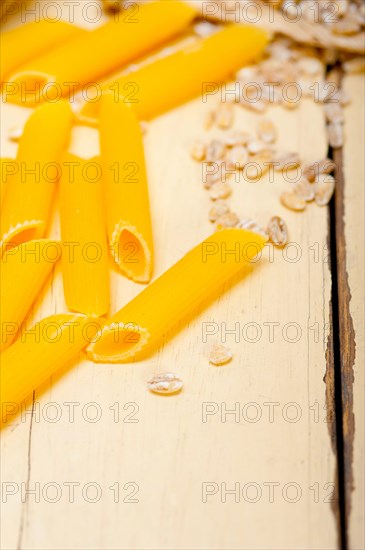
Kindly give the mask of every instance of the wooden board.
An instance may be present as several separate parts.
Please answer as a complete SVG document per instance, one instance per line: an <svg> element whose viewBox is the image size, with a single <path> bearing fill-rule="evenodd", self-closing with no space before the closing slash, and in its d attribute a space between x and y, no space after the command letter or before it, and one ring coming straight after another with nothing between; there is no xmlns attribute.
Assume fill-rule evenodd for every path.
<svg viewBox="0 0 365 550"><path fill-rule="evenodd" d="M31 495L24 504L5 507L4 547L13 548L21 537L21 548L335 548L336 528L330 501L335 473L335 461L326 424L324 373L327 329L330 293L330 279L326 256L327 210L313 206L303 215L285 211L278 202L279 193L289 185L276 177L274 182L236 182L231 202L236 211L265 223L272 214L282 215L287 221L293 243L285 260L281 251L272 249L273 261L268 258L245 278L228 287L220 299L207 307L150 358L137 364L105 366L81 360L35 395L36 415L8 428L4 436L3 479L23 483L30 467L29 488L55 482L63 490L61 500L53 505L41 496L37 503ZM213 229L207 220L209 200L199 181L199 168L189 157L190 144L199 135L203 136L203 114L209 106L197 100L151 123L146 140L146 145L156 248L156 277ZM326 147L321 108L309 102L293 113L278 108L271 113L280 128L279 146L300 151L309 161L325 154ZM151 373L172 369L181 375L186 385L183 394L166 400L147 393L145 385ZM204 330L217 329L216 340L222 340L225 323L230 331L238 325L241 335L225 337L235 356L231 364L221 368L210 367L205 354L213 337L204 338ZM64 308L61 281L57 273L50 290L34 310L36 320ZM102 498L95 505L84 501L80 491L70 505L64 482L97 483L102 491ZM113 309L119 308L142 288L114 275ZM138 483L138 504L113 503L112 484ZM258 117L237 107L236 127L253 130ZM223 484L230 488L236 484L245 493L236 504L231 494L225 503L221 502ZM87 136L94 142L93 130L75 131L74 149L85 146ZM219 493L201 501L204 484L209 483L208 489L220 487ZM66 402L77 403L74 422L69 422ZM231 414L222 422L222 408L240 408L237 417ZM120 403L120 422L114 422L114 403ZM99 422L88 422L84 415L103 414ZM203 422L203 407L216 411ZM62 414L59 422L51 423L47 415ZM276 323L272 343L269 332L269 323ZM125 421L127 415L136 410L134 423ZM270 502L269 486L275 489L274 502ZM6 120L18 116L12 107ZM254 505L255 491L263 494ZM124 499L130 489L120 492Z"/></svg>
<svg viewBox="0 0 365 550"><path fill-rule="evenodd" d="M283 216L289 227L291 244L284 252L267 246L263 260L244 277L231 282L219 300L197 309L196 315L166 336L164 345L144 361L123 365L95 365L81 356L36 392L26 412L2 432L2 488L12 492L2 504L3 518L2 544L4 548L70 549L249 549L333 549L338 547L338 501L334 501L336 474L334 427L326 422L334 406L322 377L333 367L328 347L331 282L328 253L328 210L311 204L303 215L283 209L278 195L290 185L277 174L272 182L268 174L261 182L236 181L230 204L241 217L252 217L264 225L274 213ZM213 230L207 215L211 202L201 183L200 167L188 155L194 139L208 139L223 132L203 130L205 115L218 99L213 97L208 104L198 99L150 123L145 139L156 252L155 278ZM326 155L327 147L322 106L306 100L296 112L273 106L268 113L279 129L279 149L300 152L304 161L314 161ZM65 309L61 273L57 271L33 308L29 323ZM145 382L154 373L169 370L181 374L185 389L179 396L164 398L148 393ZM7 140L8 128L23 122L31 111L4 105L2 128L2 155L15 155L16 146ZM117 310L143 288L112 272L112 311ZM97 131L76 126L70 149L85 157L98 153ZM225 340L235 354L232 363L218 369L209 365L206 355L211 343ZM235 128L254 133L259 116L235 107ZM51 235L60 236L56 215ZM360 505L354 502L354 514L361 519ZM356 395L355 406L361 407L361 396ZM359 520L353 536L358 540ZM362 459L355 454L356 468Z"/></svg>
<svg viewBox="0 0 365 550"><path fill-rule="evenodd" d="M343 154L344 176L345 186L344 190L343 231L346 247L346 263L344 267L347 274L347 289L343 289L344 298L349 300L349 320L352 326L347 329L350 341L345 356L346 360L344 377L345 391L351 399L353 424L348 410L344 420L345 431L348 436L347 444L350 448L347 467L348 479L349 548L359 550L365 547L364 532L364 472L365 468L364 449L364 335L364 313L363 309L364 299L364 249L363 245L364 227L364 164L363 160L365 143L363 126L358 123L364 120L364 99L365 95L364 74L347 76L343 83L343 87L350 95L352 102L345 111L346 117L346 139Z"/></svg>

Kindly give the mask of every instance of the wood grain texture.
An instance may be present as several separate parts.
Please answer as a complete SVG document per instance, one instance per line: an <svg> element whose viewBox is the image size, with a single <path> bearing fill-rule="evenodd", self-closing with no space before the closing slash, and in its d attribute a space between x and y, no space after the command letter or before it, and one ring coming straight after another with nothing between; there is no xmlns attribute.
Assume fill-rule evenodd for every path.
<svg viewBox="0 0 365 550"><path fill-rule="evenodd" d="M96 365L81 356L37 391L26 412L3 431L2 478L14 492L3 505L2 547L29 549L256 549L336 549L337 529L331 498L334 488L336 461L327 427L325 374L331 288L327 243L327 209L311 204L303 215L286 210L279 204L279 194L290 186L277 172L272 182L269 175L257 183L240 180L233 183L232 207L241 217L251 217L264 225L274 213L283 217L289 226L291 245L283 251L266 246L264 259L244 276L229 283L218 300L198 309L188 322L165 334L165 344L144 361L123 365ZM201 184L200 166L190 159L189 152L194 139L223 135L221 130L203 130L205 116L219 98L212 97L207 104L198 99L151 122L145 140L156 255L155 278L213 230L207 217L211 201ZM325 156L327 149L322 108L306 99L295 112L273 106L268 113L279 129L279 150L299 151L307 163ZM57 269L33 308L29 323L65 309L61 272ZM179 373L185 384L182 394L167 399L146 392L146 382L153 373L168 370ZM98 135L94 129L75 127L70 150L88 158L98 153ZM121 307L143 288L112 271L112 312ZM3 155L14 155L16 147L6 137L9 128L24 121L31 111L4 105L2 128ZM211 342L225 340L235 355L232 363L220 368L210 366L206 356ZM259 116L235 107L235 128L254 133ZM60 236L56 212L51 236ZM208 327L217 331L214 336L203 337ZM204 491L208 488L217 492L203 500ZM204 418L203 411L207 409L213 413ZM224 503L224 488L237 494L227 493Z"/></svg>
<svg viewBox="0 0 365 550"><path fill-rule="evenodd" d="M272 214L282 215L288 224L293 245L283 254L279 249L266 250L266 259L245 278L230 284L219 300L196 312L195 318L173 337L166 333L166 344L147 360L136 364L107 366L92 364L82 357L72 369L68 366L37 394L29 447L30 416L4 431L3 479L24 484L29 464L29 488L59 488L63 494L57 503L50 503L41 491L39 503L32 494L24 503L4 508L4 546L15 548L21 524L21 548L335 548L337 533L329 499L333 489L335 462L326 425L324 373L330 291L330 276L326 258L327 211L312 205L304 215L286 212L277 198L289 185L277 176L271 184L268 177L259 183L235 182L231 205L240 215L253 217L264 224ZM197 136L207 137L203 129L204 112L212 106L197 100L152 122L145 140L150 186L156 254L156 277L213 229L206 219L210 200L200 184L199 166L188 157L191 144ZM271 117L279 125L279 147L299 151L310 162L326 154L322 109L308 101L294 113L273 107ZM206 355L212 336L203 343L203 332L208 322L218 330L215 338L222 341L225 324L228 331L239 327L240 335L227 334L226 341L234 353L234 362L222 368L210 367ZM144 386L152 373L171 369L181 375L186 385L182 395L165 399L149 394ZM54 274L51 290L44 292L33 311L35 320L65 308L59 271ZM142 288L113 273L113 309L119 308ZM93 130L76 128L72 149L78 153L96 153L97 141ZM114 503L111 487L117 482L123 487L128 482L139 485L139 504ZM258 116L236 108L236 127L254 131ZM98 503L85 502L80 490L94 481L103 490ZM222 503L222 485L243 490L238 503L231 494ZM219 492L202 503L202 486L209 481ZM68 503L67 482L79 483L74 503ZM202 422L203 403L210 403L216 413ZM5 120L13 123L19 112L6 107ZM228 414L224 423L221 417L223 408L239 410L238 417ZM137 424L122 420L136 408ZM71 422L67 403L75 403L75 421ZM92 423L86 417L101 411L100 421ZM115 403L120 403L119 421L114 423ZM48 416L62 414L58 422L50 422ZM123 498L130 492L130 487L120 491ZM274 494L272 503L269 497L270 483ZM269 323L275 334L269 336Z"/></svg>
<svg viewBox="0 0 365 550"><path fill-rule="evenodd" d="M364 249L363 245L364 225L364 185L365 173L363 160L365 144L363 124L359 125L359 121L364 121L364 100L365 96L364 75L349 75L343 79L343 87L353 100L345 111L345 144L343 150L343 165L344 187L342 191L343 209L338 213L342 216L338 223L338 240L346 246L346 258L340 249L339 272L345 280L341 281L341 308L343 312L341 332L343 385L344 419L344 429L346 449L348 524L349 549L359 550L365 547L364 532L364 472L365 468L364 449L364 331L364 313L363 309L364 299Z"/></svg>

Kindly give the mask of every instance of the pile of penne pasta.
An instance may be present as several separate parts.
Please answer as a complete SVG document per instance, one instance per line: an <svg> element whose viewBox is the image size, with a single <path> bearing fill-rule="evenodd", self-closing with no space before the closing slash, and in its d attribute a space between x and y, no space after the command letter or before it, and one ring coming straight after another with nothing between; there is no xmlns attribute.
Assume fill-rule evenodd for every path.
<svg viewBox="0 0 365 550"><path fill-rule="evenodd" d="M158 343L166 330L205 300L214 297L225 282L256 256L266 241L262 235L238 228L220 230L198 245L111 318L107 318L110 304L109 279L110 254L122 274L139 283L150 283L153 270L153 244L147 178L140 121L152 118L198 95L206 82L221 82L236 70L262 53L268 35L255 27L228 26L209 37L199 39L191 46L156 60L122 76L108 80L107 76L185 32L197 15L196 11L185 3L156 1L141 6L136 16L132 8L93 31L82 30L62 21L29 23L2 35L1 82L5 101L35 108L28 119L19 142L16 159L1 159L1 329L1 349L6 350L2 358L1 381L1 402L6 414L55 371L85 348L90 359L99 362L121 362L142 357ZM70 311L45 318L29 331L23 326L33 303L57 262L61 262L65 300ZM100 138L100 157L85 160L67 152L72 125L81 123L96 124ZM76 114L71 108L70 95L92 85L102 93L83 103ZM61 242L46 237L58 187L60 196L56 204L60 214Z"/></svg>

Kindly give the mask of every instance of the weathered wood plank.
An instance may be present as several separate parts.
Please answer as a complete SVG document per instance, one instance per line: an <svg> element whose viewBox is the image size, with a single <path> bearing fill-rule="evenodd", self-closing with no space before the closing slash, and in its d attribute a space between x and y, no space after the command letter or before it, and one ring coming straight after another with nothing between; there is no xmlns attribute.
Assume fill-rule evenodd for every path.
<svg viewBox="0 0 365 550"><path fill-rule="evenodd" d="M326 423L324 374L330 292L330 277L326 256L327 212L312 204L305 214L290 213L279 204L278 196L289 184L276 176L272 183L267 175L260 183L235 182L231 205L240 215L253 217L264 224L274 212L286 218L293 244L284 252L268 248L265 261L242 280L235 281L219 299L200 311L190 322L150 358L137 364L107 366L95 365L82 358L74 369L66 369L36 394L36 413L32 430L30 489L40 487L40 503L31 494L24 508L23 548L290 548L335 548L337 535L330 500L336 467ZM190 145L198 135L207 136L202 128L205 110L211 107L197 100L151 123L146 142L156 249L156 277L213 229L207 219L209 199L199 183L199 167L189 157ZM308 162L326 154L326 146L321 108L309 101L293 113L274 107L270 116L279 125L279 147L300 151ZM167 370L179 371L186 386L182 395L165 399L148 394L144 386L151 373ZM216 339L224 340L224 328L231 330L238 327L240 335L227 334L227 344L235 351L233 363L222 368L209 367L205 354L213 337L202 338L207 328L217 330ZM36 319L64 309L60 273L55 274L50 292L45 292L34 311ZM2 475L21 484L24 480L25 452L6 452ZM114 273L113 310L142 289ZM5 509L4 546L14 548L18 536L19 510ZM137 483L139 504L114 503L111 485ZM74 151L96 153L95 133L87 129L75 131ZM236 127L254 131L258 116L236 107ZM4 432L6 448L26 448L28 435L17 430ZM80 490L94 481L103 493L99 503L87 503ZM236 504L234 494L222 503L222 484L245 491ZM76 482L75 503L69 504L67 482ZM75 403L75 421L70 423L67 403ZM51 505L52 489L62 492L59 502ZM99 410L103 417L95 424L87 418ZM202 500L202 491L218 489L218 493ZM240 410L235 414L221 417L223 408ZM120 404L119 422L113 422L116 402ZM202 421L203 407L215 412ZM125 417L138 408L132 424ZM124 499L133 488L132 484L119 495ZM61 413L60 421L54 423L48 418Z"/></svg>
<svg viewBox="0 0 365 550"><path fill-rule="evenodd" d="M364 472L365 468L364 449L364 314L363 310L364 298L364 249L363 245L364 225L364 153L365 141L363 124L358 121L364 121L364 100L365 94L364 75L349 75L343 79L343 86L351 98L351 104L345 109L345 144L343 150L343 166L344 186L341 191L342 207L338 204L336 217L338 245L340 254L338 259L339 283L341 358L344 412L345 466L349 548L359 550L365 546L364 533Z"/></svg>
<svg viewBox="0 0 365 550"><path fill-rule="evenodd" d="M288 223L292 244L284 252L267 246L263 260L244 277L229 284L220 298L198 310L178 331L167 332L164 346L144 361L125 365L94 365L82 356L36 392L31 428L30 415L19 418L3 432L2 480L16 483L19 489L3 508L3 547L76 549L253 548L334 549L337 544L337 529L331 501L336 465L326 419L326 387L322 379L325 373L331 285L327 251L327 209L310 205L303 215L285 210L279 203L279 194L290 186L276 173L273 182L268 175L258 183L237 180L230 203L238 215L252 217L264 225L272 214L281 215ZM196 100L152 122L145 139L156 250L156 277L213 230L206 216L211 202L201 184L200 167L190 159L189 152L193 140L222 134L214 129L207 134L203 129L204 113L216 103L213 97L208 104ZM296 112L273 107L269 114L279 128L279 148L299 151L305 161L314 161L326 154L327 149L322 108L306 99ZM178 372L186 384L181 395L165 399L148 393L145 384L152 373L167 370ZM65 309L59 269L35 306L28 322ZM233 362L220 369L209 366L206 355L210 342L225 340L234 352ZM96 131L79 127L74 130L72 149L79 154L93 156L98 148ZM113 271L113 312L142 289ZM6 105L3 109L3 155L15 154L15 146L6 141L6 129L24 119L28 112ZM235 128L254 132L258 116L236 107ZM21 484L40 495L21 493ZM238 491L224 500L224 489ZM59 235L56 218L52 235ZM217 332L214 336L205 335L209 329Z"/></svg>

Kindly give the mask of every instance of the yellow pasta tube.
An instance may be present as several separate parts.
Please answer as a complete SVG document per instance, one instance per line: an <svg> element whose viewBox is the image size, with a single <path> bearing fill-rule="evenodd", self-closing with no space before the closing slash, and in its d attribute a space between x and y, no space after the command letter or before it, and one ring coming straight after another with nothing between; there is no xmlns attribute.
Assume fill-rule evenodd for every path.
<svg viewBox="0 0 365 550"><path fill-rule="evenodd" d="M57 21L42 20L24 24L12 30L0 34L0 82L4 82L5 78L21 65L62 43L70 39L87 32L76 26L63 21Z"/></svg>
<svg viewBox="0 0 365 550"><path fill-rule="evenodd" d="M29 310L54 266L61 256L61 246L59 242L47 239L27 242L13 248L4 254L1 259L0 311L1 327L1 337L0 350L8 347L14 339Z"/></svg>
<svg viewBox="0 0 365 550"><path fill-rule="evenodd" d="M89 316L102 316L109 310L109 258L104 213L102 181L100 164L99 159L84 160L74 155L66 154L63 159L60 189L60 210L61 232L64 251L62 261L63 281L66 303L71 310L83 313Z"/></svg>
<svg viewBox="0 0 365 550"><path fill-rule="evenodd" d="M107 321L96 341L88 346L87 351L90 358L98 362L123 362L152 349L170 329L178 324L188 315L196 311L201 303L216 296L225 282L239 271L260 252L265 243L265 239L262 235L241 229L225 229L216 233L201 243L189 252L179 261L123 308Z"/></svg>
<svg viewBox="0 0 365 550"><path fill-rule="evenodd" d="M107 224L110 247L114 258L121 271L127 276L140 283L146 283L151 279L153 249L150 210L145 163L141 130L137 119L130 106L120 101L116 102L112 94L105 94L102 101L100 124L100 133L101 155L106 188Z"/></svg>
<svg viewBox="0 0 365 550"><path fill-rule="evenodd" d="M37 323L29 330L23 331L19 339L2 355L1 376L1 405L3 422L7 420L9 416L17 412L19 406L31 392L47 380L70 360L74 359L77 355L92 339L99 328L97 321L78 314L59 314L48 317Z"/></svg>
<svg viewBox="0 0 365 550"><path fill-rule="evenodd" d="M0 158L0 179L1 177L0 185L0 204L2 205L3 201L5 197L7 187L11 178L11 174L15 172L17 164L14 159L8 158Z"/></svg>
<svg viewBox="0 0 365 550"><path fill-rule="evenodd" d="M256 27L232 25L211 36L200 40L195 44L185 49L163 58L114 80L104 84L102 88L112 90L115 95L120 94L128 99L140 120L150 119L191 99L202 93L218 93L218 84L231 76L234 72L245 64L254 60L262 53L268 41L268 36L266 32ZM94 124L97 118L100 107L100 101L84 102L80 115L81 120L90 124Z"/></svg>
<svg viewBox="0 0 365 550"><path fill-rule="evenodd" d="M1 245L2 249L30 240L42 238L45 232L50 212L52 200L60 172L59 160L63 150L68 141L72 123L72 114L69 104L64 101L42 105L33 112L25 125L22 137L20 139L17 157L17 171L7 188L5 199L2 208L1 233Z"/></svg>
<svg viewBox="0 0 365 550"><path fill-rule="evenodd" d="M90 83L132 61L178 34L193 20L198 12L184 2L176 1L167 2L162 0L141 5L136 4L116 15L106 24L91 32L87 33L21 66L8 80L14 87L6 96L8 101L19 103L33 103L43 99L49 95L67 96L74 90ZM35 93L27 94L22 93L22 87L28 89L36 89ZM95 89L95 85L91 84L88 88Z"/></svg>

